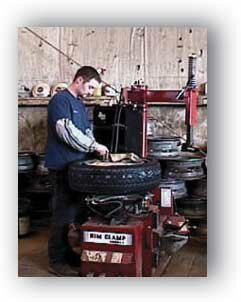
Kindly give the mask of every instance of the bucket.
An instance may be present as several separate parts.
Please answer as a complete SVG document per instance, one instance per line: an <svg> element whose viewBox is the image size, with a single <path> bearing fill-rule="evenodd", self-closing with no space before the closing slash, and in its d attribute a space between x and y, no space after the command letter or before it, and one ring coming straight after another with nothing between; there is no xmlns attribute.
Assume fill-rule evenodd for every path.
<svg viewBox="0 0 241 302"><path fill-rule="evenodd" d="M18 236L21 237L26 235L29 234L30 230L30 200L26 198L19 198L18 201Z"/></svg>

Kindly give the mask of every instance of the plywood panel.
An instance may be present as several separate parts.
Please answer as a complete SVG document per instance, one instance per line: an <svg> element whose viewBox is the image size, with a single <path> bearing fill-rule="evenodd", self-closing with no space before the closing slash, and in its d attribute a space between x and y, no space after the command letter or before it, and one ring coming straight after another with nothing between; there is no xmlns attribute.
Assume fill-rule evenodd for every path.
<svg viewBox="0 0 241 302"><path fill-rule="evenodd" d="M165 28L161 27L146 27L145 50L145 54L146 76L146 82L150 88L154 89L167 88L173 88L170 86L174 86L178 75L178 65L176 61L177 53L176 42L177 32L177 28L173 27L169 27Z"/></svg>
<svg viewBox="0 0 241 302"><path fill-rule="evenodd" d="M44 43L38 38L34 36L24 28L19 28L19 41L18 56L19 60L18 77L20 84L24 84L30 88L38 82L43 81L48 83L51 85L61 80L61 76L59 70L59 57L58 53L50 47ZM33 30L51 43L58 47L59 45L59 27L50 27L46 28L42 27L34 27Z"/></svg>
<svg viewBox="0 0 241 302"><path fill-rule="evenodd" d="M186 84L188 75L188 56L193 53L196 53L198 57L197 62L197 77L199 84L207 80L207 29L196 27L192 28L184 27L168 27L164 28L160 27L146 27L145 47L146 51L145 57L146 73L146 81L149 86L154 89L179 89Z"/></svg>
<svg viewBox="0 0 241 302"><path fill-rule="evenodd" d="M202 27L179 27L178 30L178 40L177 40L179 60L180 59L182 60L179 64L179 71L178 76L185 76L187 80L188 72L188 56L194 53L197 55L197 77L198 83L202 83L207 81L207 29ZM182 70L183 67L183 72Z"/></svg>
<svg viewBox="0 0 241 302"><path fill-rule="evenodd" d="M129 86L136 80L142 78L153 89L171 89L180 88L185 85L187 80L188 60L188 55L194 52L198 54L198 78L199 82L204 82L207 78L207 31L205 28L195 27L191 28L187 27L44 27L36 27L32 29L45 38L64 52L82 65L91 65L95 67L102 67L106 69L104 80L117 85ZM46 81L50 84L62 81L66 82L70 82L78 67L72 62L41 41L23 28L19 28L19 80L23 82L33 84L37 81Z"/></svg>
<svg viewBox="0 0 241 302"><path fill-rule="evenodd" d="M144 77L144 27L71 27L39 28L31 28L44 38L59 48L64 52L82 65L91 65L97 68L102 67L106 69L104 80L117 85L130 85L133 81ZM61 55L53 49L44 43L23 28L19 29L19 60L20 64L19 73L19 81L32 84L39 80L46 81L51 84L58 81L70 82L78 67L72 61Z"/></svg>
<svg viewBox="0 0 241 302"><path fill-rule="evenodd" d="M103 79L106 81L116 85L128 85L134 81L138 75L136 66L140 64L140 76L143 77L143 69L144 63L142 54L143 34L143 28L119 27L79 27L77 28L65 28L61 30L62 35L61 39L64 51L72 55L74 59L81 63L81 65L89 65L106 69ZM66 60L62 59L62 67L65 78L70 77L70 70Z"/></svg>

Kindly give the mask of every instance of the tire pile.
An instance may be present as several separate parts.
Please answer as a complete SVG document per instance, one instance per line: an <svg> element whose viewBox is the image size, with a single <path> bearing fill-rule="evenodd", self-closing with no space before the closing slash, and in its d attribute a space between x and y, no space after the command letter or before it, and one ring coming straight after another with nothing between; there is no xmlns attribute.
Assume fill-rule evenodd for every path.
<svg viewBox="0 0 241 302"><path fill-rule="evenodd" d="M159 188L171 188L174 196L176 206L176 210L187 218L196 222L202 221L206 221L207 215L207 179L204 158L200 156L196 156L193 154L181 152L181 142L179 137L153 137L148 139L148 146L149 154L151 157L159 160L161 165L163 178L160 184Z"/></svg>
<svg viewBox="0 0 241 302"><path fill-rule="evenodd" d="M33 177L35 166L35 156L33 152L24 152L24 151L18 153L18 189L20 192L31 183Z"/></svg>
<svg viewBox="0 0 241 302"><path fill-rule="evenodd" d="M19 191L21 194L27 191L43 193L43 192L50 193L51 189L51 185L50 182L48 169L44 167L45 159L45 154L36 154L32 152L18 152L18 169Z"/></svg>
<svg viewBox="0 0 241 302"><path fill-rule="evenodd" d="M148 152L150 157L153 157L157 159L161 159L169 157L174 157L178 156L180 152L181 142L180 138L178 137L170 137L161 136L157 137L149 137L148 142Z"/></svg>
<svg viewBox="0 0 241 302"><path fill-rule="evenodd" d="M52 187L48 170L44 166L45 158L45 154L36 154L32 152L25 152L18 152L18 175L19 211L19 215L22 215L22 200L29 200L29 205L28 214L30 218L31 224L31 229L35 229L49 222L50 210L49 206L52 189Z"/></svg>

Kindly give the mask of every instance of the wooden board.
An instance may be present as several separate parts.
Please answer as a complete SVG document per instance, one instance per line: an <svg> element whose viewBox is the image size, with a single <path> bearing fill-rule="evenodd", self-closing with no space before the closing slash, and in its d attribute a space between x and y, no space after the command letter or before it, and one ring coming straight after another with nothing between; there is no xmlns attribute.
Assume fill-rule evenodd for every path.
<svg viewBox="0 0 241 302"><path fill-rule="evenodd" d="M195 27L190 28L186 27L147 27L146 32L145 63L146 75L145 79L150 88L157 89L156 87L164 89L179 89L186 84L188 77L188 56L193 53L197 53L197 74L198 84L207 81L207 31L205 28Z"/></svg>
<svg viewBox="0 0 241 302"><path fill-rule="evenodd" d="M165 272L160 276L167 277L207 277L207 242L202 240L202 242L190 239L187 245L186 245L180 250L175 254L173 256Z"/></svg>
<svg viewBox="0 0 241 302"><path fill-rule="evenodd" d="M60 73L59 64L59 54L45 43L41 42L41 40L30 33L24 28L19 28L18 51L18 76L19 84L23 84L30 88L34 85L40 82L47 82L50 86L62 81L62 77ZM60 42L59 27L33 27L31 29L37 32L41 36L59 48Z"/></svg>
<svg viewBox="0 0 241 302"><path fill-rule="evenodd" d="M207 29L198 27L83 27L33 27L31 29L78 62L82 65L91 65L97 68L101 67L106 69L103 79L118 88L121 86L130 86L136 80L141 79L153 89L179 89L184 86L187 80L188 56L194 52L198 54L198 81L201 83L207 81ZM41 81L46 81L50 86L60 82L70 83L78 67L75 63L63 56L22 27L19 30L19 71L18 78L20 84L25 85L30 88L35 84Z"/></svg>

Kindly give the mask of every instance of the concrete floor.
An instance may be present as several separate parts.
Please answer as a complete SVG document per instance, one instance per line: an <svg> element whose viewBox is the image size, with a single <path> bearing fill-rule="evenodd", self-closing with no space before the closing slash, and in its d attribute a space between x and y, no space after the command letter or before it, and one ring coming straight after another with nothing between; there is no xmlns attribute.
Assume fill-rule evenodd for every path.
<svg viewBox="0 0 241 302"><path fill-rule="evenodd" d="M153 276L166 277L207 277L207 245L206 236L197 236L188 240L190 241L184 246L176 253L171 257L165 260L161 265L162 265ZM48 236L49 230L47 226L37 231L31 233L24 238L18 240L19 264L18 277L55 277L47 271L48 261L47 248Z"/></svg>

